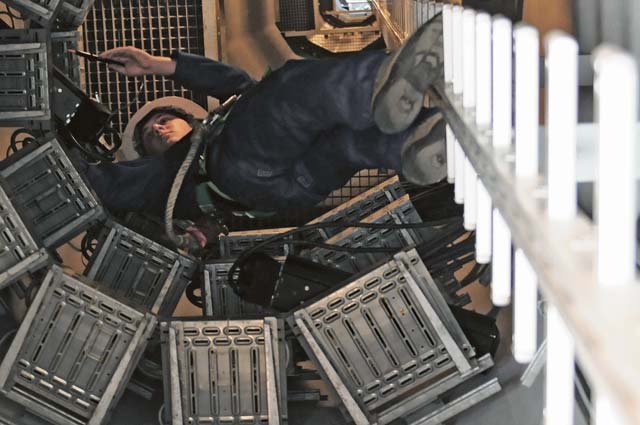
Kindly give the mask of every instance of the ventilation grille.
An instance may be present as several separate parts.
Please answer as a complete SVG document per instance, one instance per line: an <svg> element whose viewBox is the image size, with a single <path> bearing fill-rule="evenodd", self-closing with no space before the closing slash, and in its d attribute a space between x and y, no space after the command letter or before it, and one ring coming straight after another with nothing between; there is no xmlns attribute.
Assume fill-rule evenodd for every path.
<svg viewBox="0 0 640 425"><path fill-rule="evenodd" d="M153 55L168 56L175 50L204 55L203 26L201 2L190 0L98 0L88 15L83 28L83 34L86 51L101 52L115 47L130 46L140 48ZM97 94L102 102L115 113L114 126L122 132L127 124L129 117L148 101L167 96L181 96L194 101L206 108L206 96L182 89L170 79L152 76L133 78L123 77L108 69L103 63L85 62L86 91L92 96Z"/></svg>

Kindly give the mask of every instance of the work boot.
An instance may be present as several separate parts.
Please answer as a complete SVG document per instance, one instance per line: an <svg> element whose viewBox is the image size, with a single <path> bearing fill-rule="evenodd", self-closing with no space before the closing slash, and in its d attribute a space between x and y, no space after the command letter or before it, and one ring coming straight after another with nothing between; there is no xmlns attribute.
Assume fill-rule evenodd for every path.
<svg viewBox="0 0 640 425"><path fill-rule="evenodd" d="M422 26L394 53L385 60L380 67L377 74L372 97L372 109L375 122L381 131L388 134L398 133L408 128L414 120L423 106L426 90L436 80L442 77L444 56L443 47L443 32L442 14L438 14Z"/></svg>
<svg viewBox="0 0 640 425"><path fill-rule="evenodd" d="M435 183L442 180L447 176L446 155L446 146L445 135L446 123L441 112L438 111L416 126L402 146L401 155L401 161L402 173L405 178L412 183L423 186Z"/></svg>

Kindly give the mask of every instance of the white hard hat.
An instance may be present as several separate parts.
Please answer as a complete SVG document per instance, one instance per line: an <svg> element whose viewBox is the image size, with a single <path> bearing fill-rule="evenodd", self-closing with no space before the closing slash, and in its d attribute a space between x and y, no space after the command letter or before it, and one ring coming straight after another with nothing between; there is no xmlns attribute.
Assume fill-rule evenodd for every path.
<svg viewBox="0 0 640 425"><path fill-rule="evenodd" d="M140 154L136 151L134 138L135 128L139 122L149 114L152 110L163 107L174 107L183 111L197 119L204 119L207 115L207 111L195 102L178 96L167 96L148 102L135 112L131 117L122 136L122 146L117 155L118 159L129 160L139 158Z"/></svg>

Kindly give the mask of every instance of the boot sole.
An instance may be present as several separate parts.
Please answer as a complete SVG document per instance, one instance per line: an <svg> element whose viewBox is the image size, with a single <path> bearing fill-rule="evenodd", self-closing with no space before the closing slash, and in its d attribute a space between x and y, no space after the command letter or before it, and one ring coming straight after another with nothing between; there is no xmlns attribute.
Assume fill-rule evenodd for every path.
<svg viewBox="0 0 640 425"><path fill-rule="evenodd" d="M403 131L409 127L420 111L423 106L426 90L434 81L442 76L443 68L442 17L440 13L421 27L407 41L391 58L389 63L380 69L372 99L372 108L375 122L382 132L392 134Z"/></svg>
<svg viewBox="0 0 640 425"><path fill-rule="evenodd" d="M424 186L435 183L442 180L447 177L446 156L446 148L445 133L446 123L441 113L437 113L418 126L415 131L406 142L401 152L402 168L402 173L405 178L412 183Z"/></svg>

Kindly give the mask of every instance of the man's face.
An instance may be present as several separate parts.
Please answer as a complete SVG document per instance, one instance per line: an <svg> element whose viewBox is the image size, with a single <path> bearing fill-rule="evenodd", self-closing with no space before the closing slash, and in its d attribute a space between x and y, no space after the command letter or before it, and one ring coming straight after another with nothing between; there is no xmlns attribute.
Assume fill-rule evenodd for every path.
<svg viewBox="0 0 640 425"><path fill-rule="evenodd" d="M142 129L142 143L146 151L151 155L157 155L164 152L174 143L179 141L193 129L188 122L168 112L164 112L153 115L145 124Z"/></svg>

